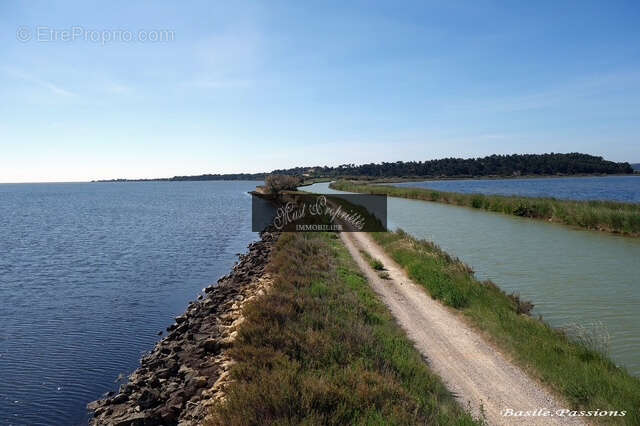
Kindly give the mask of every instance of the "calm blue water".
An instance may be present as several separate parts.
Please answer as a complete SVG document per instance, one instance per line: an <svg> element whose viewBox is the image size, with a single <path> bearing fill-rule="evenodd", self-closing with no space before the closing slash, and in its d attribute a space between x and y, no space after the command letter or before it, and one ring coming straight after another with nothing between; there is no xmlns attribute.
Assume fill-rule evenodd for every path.
<svg viewBox="0 0 640 426"><path fill-rule="evenodd" d="M150 349L158 338L157 333L172 322L172 317L183 312L189 300L194 300L200 290L228 272L236 257L257 234L251 232L251 198L246 192L256 187L256 182L160 182L152 183L38 184L3 184L0 190L0 424L49 424L71 425L86 423L86 403L117 387L115 380L120 373L128 373L138 366L141 354Z"/></svg>
<svg viewBox="0 0 640 426"><path fill-rule="evenodd" d="M640 203L640 176L612 176L610 177L584 177L517 179L501 179L491 180L487 179L471 180L436 180L420 182L394 183L393 186L425 188L451 192L508 195L516 195L530 197L552 197L560 199L585 200L607 200Z"/></svg>

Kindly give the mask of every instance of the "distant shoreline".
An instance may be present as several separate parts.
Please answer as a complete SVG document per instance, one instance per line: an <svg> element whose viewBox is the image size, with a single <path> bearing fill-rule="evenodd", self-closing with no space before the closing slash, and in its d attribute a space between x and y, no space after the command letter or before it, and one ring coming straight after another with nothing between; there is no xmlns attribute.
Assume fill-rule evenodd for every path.
<svg viewBox="0 0 640 426"><path fill-rule="evenodd" d="M260 178L256 177L250 178L233 178L229 177L205 179L195 177L193 178L187 178L181 179L168 178L146 179L121 179L99 180L92 180L88 183L110 183L133 182L182 182L187 181L191 182L204 181L254 181L259 182L264 180L264 177Z"/></svg>
<svg viewBox="0 0 640 426"><path fill-rule="evenodd" d="M548 178L595 177L640 176L640 173L625 173L613 174L597 173L595 174L569 174L561 175L557 174L543 175L524 175L520 176L506 175L450 176L415 176L380 178L373 176L354 177L350 176L323 176L306 179L303 185L307 185L320 181L324 182L343 179L349 179L371 183L394 183L428 181L455 180L492 180L515 179L544 179ZM206 179L195 177L193 179L189 178L176 179L172 178L144 179L125 179L93 180L88 183L110 183L133 182L182 182L186 181L190 182L205 181L261 181L265 178L218 178Z"/></svg>
<svg viewBox="0 0 640 426"><path fill-rule="evenodd" d="M301 186L304 186L320 182L326 182L344 179L348 179L357 180L369 183L398 183L411 182L434 181L457 180L485 180L530 179L567 178L574 177L579 178L598 177L633 176L640 177L640 171L635 173L613 174L584 174L562 175L544 175L500 176L496 175L488 176L463 176L439 177L429 176L385 178L378 178L373 176L356 178L345 176L321 177L307 178ZM186 179L158 178L156 179L113 179L97 180L75 181L50 181L28 182L0 182L0 185L44 184L67 184L90 183L120 183L143 182L178 182L219 181L242 181L261 182L265 178L251 178L237 179L231 178L209 179Z"/></svg>

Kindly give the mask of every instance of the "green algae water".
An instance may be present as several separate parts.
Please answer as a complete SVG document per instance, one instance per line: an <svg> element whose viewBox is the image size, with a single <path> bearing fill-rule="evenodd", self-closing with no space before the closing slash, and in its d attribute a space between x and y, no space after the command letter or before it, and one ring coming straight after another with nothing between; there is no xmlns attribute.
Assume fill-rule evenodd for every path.
<svg viewBox="0 0 640 426"><path fill-rule="evenodd" d="M473 268L478 278L492 280L507 292L516 292L535 304L534 315L542 315L543 319L554 327L592 326L601 324L610 336L609 354L615 362L627 368L632 375L640 376L640 280L638 270L640 263L640 239L582 230L545 222L437 203L397 198L388 198L388 219L390 228L402 228L413 236L433 241L450 254L458 257ZM302 189L312 192L339 193L328 188L328 183L320 183Z"/></svg>

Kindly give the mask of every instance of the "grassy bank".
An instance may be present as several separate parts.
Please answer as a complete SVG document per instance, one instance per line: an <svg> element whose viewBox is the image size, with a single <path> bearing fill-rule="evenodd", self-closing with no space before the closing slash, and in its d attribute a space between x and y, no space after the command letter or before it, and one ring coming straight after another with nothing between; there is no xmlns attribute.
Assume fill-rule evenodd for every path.
<svg viewBox="0 0 640 426"><path fill-rule="evenodd" d="M568 225L589 229L623 234L633 236L640 236L640 204L623 203L603 201L571 201L548 198L530 198L526 197L454 193L418 188L397 187L382 185L371 185L343 180L331 184L331 188L344 191L375 194L384 194L389 196L437 202L487 210L512 215L547 220Z"/></svg>
<svg viewBox="0 0 640 426"><path fill-rule="evenodd" d="M373 237L395 261L403 267L414 281L424 286L431 296L460 311L472 325L483 332L492 341L534 377L565 397L572 409L599 410L627 410L627 417L599 418L604 421L614 421L629 424L640 424L640 380L631 376L623 369L616 367L596 343L586 335L582 342L577 342L542 322L520 313L527 310L527 304L515 297L510 297L490 282L480 282L475 279L471 270L459 260L452 258L430 242L417 240L402 231L394 233L372 233Z"/></svg>
<svg viewBox="0 0 640 426"><path fill-rule="evenodd" d="M245 318L230 354L236 362L231 371L233 381L227 389L227 400L212 407L210 424L222 425L273 424L474 424L473 420L462 410L427 366L370 288L336 235L289 233L280 238L269 268L274 277L274 287L257 303L251 303L245 311Z"/></svg>

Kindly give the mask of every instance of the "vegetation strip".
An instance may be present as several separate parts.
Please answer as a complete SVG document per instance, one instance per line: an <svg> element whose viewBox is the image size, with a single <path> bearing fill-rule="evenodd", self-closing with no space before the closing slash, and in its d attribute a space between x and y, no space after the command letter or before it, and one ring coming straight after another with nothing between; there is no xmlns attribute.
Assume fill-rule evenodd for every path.
<svg viewBox="0 0 640 426"><path fill-rule="evenodd" d="M395 323L390 314L370 288L336 234L315 234L289 233L282 235L275 249L268 270L273 275L273 285L268 293L258 301L247 304L244 312L245 320L239 328L237 338L229 353L235 363L231 370L231 381L225 390L226 398L213 405L207 425L288 424L474 424L473 420L461 408L429 369L411 343Z"/></svg>
<svg viewBox="0 0 640 426"><path fill-rule="evenodd" d="M386 195L396 197L437 202L480 209L517 216L548 220L554 222L589 229L623 234L631 236L640 236L640 204L625 203L606 201L579 201L561 200L550 198L535 198L512 196L455 193L419 188L398 187L382 185L371 185L354 181L340 180L329 185L333 189L352 192Z"/></svg>
<svg viewBox="0 0 640 426"><path fill-rule="evenodd" d="M626 411L626 417L601 417L601 421L614 421L640 425L640 380L632 376L609 360L604 349L592 344L596 340L586 339L580 342L573 340L566 333L553 329L545 323L520 313L526 310L519 298L509 297L490 281L480 282L476 280L470 268L457 259L451 257L432 243L414 238L401 231L393 233L371 233L374 240L401 266L406 270L410 278L424 287L432 297L461 312L471 325L480 330L496 345L507 353L533 377L538 379L566 398L574 410L599 410Z"/></svg>
<svg viewBox="0 0 640 426"><path fill-rule="evenodd" d="M220 180L263 180L269 175L284 175L304 177L311 180L323 181L327 179L350 178L378 179L383 178L397 179L401 177L410 179L451 177L458 178L483 177L555 176L565 176L611 174L630 174L634 172L634 167L625 161L620 163L604 160L602 157L579 153L550 153L546 154L531 154L493 155L481 158L447 158L423 161L403 161L361 164L363 165L345 164L334 167L323 166L290 168L257 173L208 174L185 176L176 176L169 178L139 179L118 179L99 181L98 182L153 181L197 181Z"/></svg>

